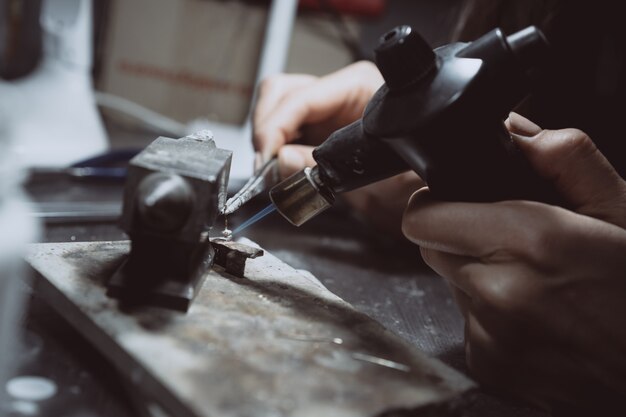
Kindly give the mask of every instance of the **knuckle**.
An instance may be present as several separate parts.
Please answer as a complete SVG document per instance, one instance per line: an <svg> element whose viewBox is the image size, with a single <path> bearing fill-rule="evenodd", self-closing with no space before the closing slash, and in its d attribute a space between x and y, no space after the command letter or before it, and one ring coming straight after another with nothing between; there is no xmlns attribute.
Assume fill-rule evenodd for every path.
<svg viewBox="0 0 626 417"><path fill-rule="evenodd" d="M589 136L581 130L573 128L569 128L551 132L558 137L560 143L562 143L563 148L561 151L565 157L566 156L587 157L597 152L597 148Z"/></svg>
<svg viewBox="0 0 626 417"><path fill-rule="evenodd" d="M527 277L516 275L510 275L508 276L490 277L491 279L481 285L480 293L482 302L491 309L501 314L512 316L524 316L528 313L529 301L533 299L535 292L533 288L533 281L526 279Z"/></svg>
<svg viewBox="0 0 626 417"><path fill-rule="evenodd" d="M509 234L512 238L507 241L506 247L501 247L490 256L491 260L509 262L524 262L533 265L542 266L548 262L555 247L560 240L560 229L557 224L559 218L558 214L553 212L556 208L550 208L541 203L531 201L495 203L506 207L510 207L515 216L513 221L509 221L510 227Z"/></svg>
<svg viewBox="0 0 626 417"><path fill-rule="evenodd" d="M274 74L266 77L260 82L259 87L259 94L263 95L268 93L266 92L273 90L279 86L282 82L285 76L284 74Z"/></svg>
<svg viewBox="0 0 626 417"><path fill-rule="evenodd" d="M547 264L551 258L551 254L559 240L559 234L555 232L554 227L547 227L538 224L535 228L524 230L521 234L521 240L517 255L524 261L537 266L542 266Z"/></svg>
<svg viewBox="0 0 626 417"><path fill-rule="evenodd" d="M378 69L375 64L370 61L362 60L351 64L351 67L357 71L366 74L377 73Z"/></svg>

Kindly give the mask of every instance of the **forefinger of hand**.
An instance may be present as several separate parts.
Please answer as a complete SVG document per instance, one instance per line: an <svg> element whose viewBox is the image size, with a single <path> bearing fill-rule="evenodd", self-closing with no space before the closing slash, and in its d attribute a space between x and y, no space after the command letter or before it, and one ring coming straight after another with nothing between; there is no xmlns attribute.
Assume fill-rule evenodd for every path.
<svg viewBox="0 0 626 417"><path fill-rule="evenodd" d="M503 262L515 257L531 258L538 255L536 251L540 250L546 239L546 231L558 229L558 225L568 217L566 210L540 203L525 201L508 201L493 203L478 203L439 201L434 199L427 188L423 188L412 196L403 217L403 232L407 238L422 247L464 256L469 256L495 262Z"/></svg>
<svg viewBox="0 0 626 417"><path fill-rule="evenodd" d="M298 126L290 130L290 126L278 127L278 129L272 125L272 116L281 105L286 97L299 91L309 84L314 83L317 78L309 75L289 74L281 74L269 77L262 82L259 88L258 97L253 114L253 142L254 148L261 154L261 160L256 162L260 164L268 161L282 145L294 139L297 134ZM291 109L295 113L299 109Z"/></svg>
<svg viewBox="0 0 626 417"><path fill-rule="evenodd" d="M264 108L255 119L254 126L254 147L261 152L264 160L268 160L275 155L280 147L298 137L298 132L303 125L311 123L317 123L342 113L351 114L344 120L339 122L340 125L347 124L358 118L361 111L361 100L365 94L362 89L370 87L378 73L372 74L372 69L364 63L356 63L333 73L284 92L278 100L273 99L262 104Z"/></svg>

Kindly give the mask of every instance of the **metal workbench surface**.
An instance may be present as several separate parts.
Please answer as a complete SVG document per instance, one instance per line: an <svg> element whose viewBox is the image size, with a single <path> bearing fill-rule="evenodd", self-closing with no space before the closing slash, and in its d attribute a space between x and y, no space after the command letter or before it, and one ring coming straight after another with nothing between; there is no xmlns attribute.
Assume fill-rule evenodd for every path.
<svg viewBox="0 0 626 417"><path fill-rule="evenodd" d="M293 267L310 271L332 291L424 352L465 373L463 345L463 320L447 289L445 282L427 267L421 259L418 248L410 243L391 240L354 218L344 207L337 206L300 228L292 227L275 212L242 233ZM41 375L55 382L58 388L57 395L39 406L35 415L44 416L87 416L135 416L132 406L132 396L125 392L123 382L92 347L36 296L32 296L24 316L18 375ZM72 201L89 200L100 204L120 202L122 184L70 182L31 186L31 193L38 200ZM49 242L115 240L128 239L113 221L105 222L79 222L47 224L42 241ZM484 393L478 393L472 406L467 409L466 416L545 416L542 412ZM230 225L237 225L268 203L261 196L228 218ZM12 415L25 415L16 410Z"/></svg>

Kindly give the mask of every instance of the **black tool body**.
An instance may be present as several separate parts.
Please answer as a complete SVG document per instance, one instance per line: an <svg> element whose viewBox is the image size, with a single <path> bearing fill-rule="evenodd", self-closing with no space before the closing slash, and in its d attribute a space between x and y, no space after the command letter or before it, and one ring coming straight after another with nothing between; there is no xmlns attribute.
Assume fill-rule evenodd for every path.
<svg viewBox="0 0 626 417"><path fill-rule="evenodd" d="M527 199L559 204L558 196L551 186L535 173L512 140L503 123L509 112L530 92L532 81L548 53L548 44L538 28L530 27L507 37L497 28L472 43L454 43L432 50L420 36L407 26L401 26L383 36L376 52L376 62L386 81L373 97L360 120L335 132L314 153L322 183L334 192L348 191L410 169L419 174L437 198L448 200L475 201L493 201L511 199Z"/></svg>

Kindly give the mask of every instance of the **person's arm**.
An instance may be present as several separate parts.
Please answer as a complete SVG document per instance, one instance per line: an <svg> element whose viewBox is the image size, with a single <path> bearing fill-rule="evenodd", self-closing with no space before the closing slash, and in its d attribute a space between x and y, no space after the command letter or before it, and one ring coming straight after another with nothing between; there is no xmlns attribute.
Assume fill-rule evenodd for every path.
<svg viewBox="0 0 626 417"><path fill-rule="evenodd" d="M573 210L527 201L509 201L494 203L435 202L425 187L412 197L404 216L403 231L408 238L419 245L424 261L449 282L456 300L466 320L465 350L468 367L476 378L488 387L508 392L565 415L623 415L626 411L626 185L584 132L573 129L548 131L513 113L507 121L507 126L535 169L554 183Z"/></svg>

